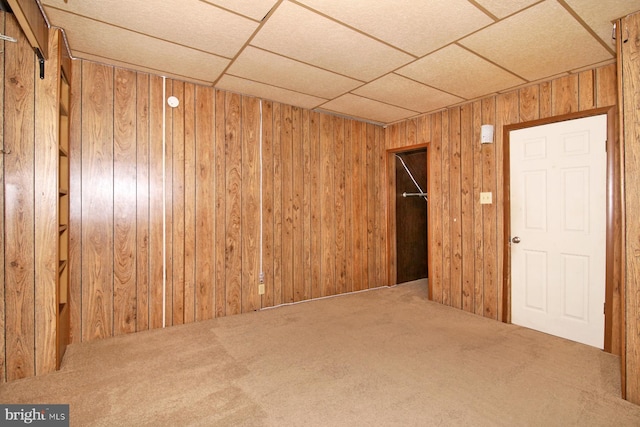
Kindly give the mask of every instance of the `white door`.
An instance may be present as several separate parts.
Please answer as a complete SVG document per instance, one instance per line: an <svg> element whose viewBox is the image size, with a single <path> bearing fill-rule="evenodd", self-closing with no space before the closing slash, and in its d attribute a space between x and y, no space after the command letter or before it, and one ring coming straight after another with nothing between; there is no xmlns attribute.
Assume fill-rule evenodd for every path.
<svg viewBox="0 0 640 427"><path fill-rule="evenodd" d="M604 346L604 322L606 239L606 114L518 130L510 132L511 261L512 323L600 348Z"/></svg>

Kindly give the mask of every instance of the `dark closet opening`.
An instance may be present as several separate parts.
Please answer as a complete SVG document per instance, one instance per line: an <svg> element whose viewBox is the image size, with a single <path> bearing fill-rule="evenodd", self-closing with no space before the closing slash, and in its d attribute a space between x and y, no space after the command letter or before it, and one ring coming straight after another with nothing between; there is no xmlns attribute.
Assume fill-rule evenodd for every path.
<svg viewBox="0 0 640 427"><path fill-rule="evenodd" d="M395 158L396 182L396 232L397 272L396 283L403 283L428 277L427 248L427 167L427 153L426 148L408 152L396 153Z"/></svg>

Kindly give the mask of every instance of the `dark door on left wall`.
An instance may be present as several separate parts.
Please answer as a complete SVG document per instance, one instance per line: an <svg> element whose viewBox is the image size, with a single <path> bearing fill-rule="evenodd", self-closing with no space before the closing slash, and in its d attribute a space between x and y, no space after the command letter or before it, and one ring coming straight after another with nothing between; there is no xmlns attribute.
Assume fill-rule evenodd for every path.
<svg viewBox="0 0 640 427"><path fill-rule="evenodd" d="M404 193L411 194L420 193L419 187L426 193L427 189L427 168L426 148L416 151L397 153L395 159L396 165L396 224L397 274L396 283L403 283L428 277L427 248L427 202L424 197L411 195L404 197Z"/></svg>

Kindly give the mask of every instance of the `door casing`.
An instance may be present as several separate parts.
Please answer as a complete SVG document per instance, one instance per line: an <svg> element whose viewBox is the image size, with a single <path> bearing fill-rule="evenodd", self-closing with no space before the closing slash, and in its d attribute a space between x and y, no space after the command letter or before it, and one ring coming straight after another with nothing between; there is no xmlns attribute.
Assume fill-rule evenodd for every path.
<svg viewBox="0 0 640 427"><path fill-rule="evenodd" d="M386 226L387 246L386 250L387 258L387 285L392 286L396 284L397 270L396 255L397 251L396 246L396 213L395 209L396 191L396 179L395 154L405 152L415 151L424 149L426 152L427 187L425 191L430 195L430 180L427 178L430 170L430 152L428 143L424 143L408 146L401 147L386 150L386 159L385 163L386 169L386 190L387 195L386 208L386 214L387 222ZM431 266L430 248L431 242L430 236L432 235L430 221L427 219L427 267L428 271L432 271ZM431 285L428 288L428 299L432 300L432 294ZM427 218L430 218L430 204L427 202Z"/></svg>

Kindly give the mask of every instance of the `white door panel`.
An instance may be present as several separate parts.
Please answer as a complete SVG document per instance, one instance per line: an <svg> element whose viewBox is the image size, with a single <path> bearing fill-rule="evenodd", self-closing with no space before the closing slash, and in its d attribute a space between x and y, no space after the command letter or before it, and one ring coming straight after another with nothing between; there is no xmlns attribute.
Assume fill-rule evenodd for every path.
<svg viewBox="0 0 640 427"><path fill-rule="evenodd" d="M601 348L604 343L605 251L606 233L606 115L602 115L513 131L510 135L511 234L520 238L520 244L511 243L512 270L512 323Z"/></svg>
<svg viewBox="0 0 640 427"><path fill-rule="evenodd" d="M524 279L523 288L526 293L524 303L526 308L530 310L536 310L543 313L547 313L547 282L546 278L548 274L547 252L527 250L523 250L522 255L524 258Z"/></svg>

